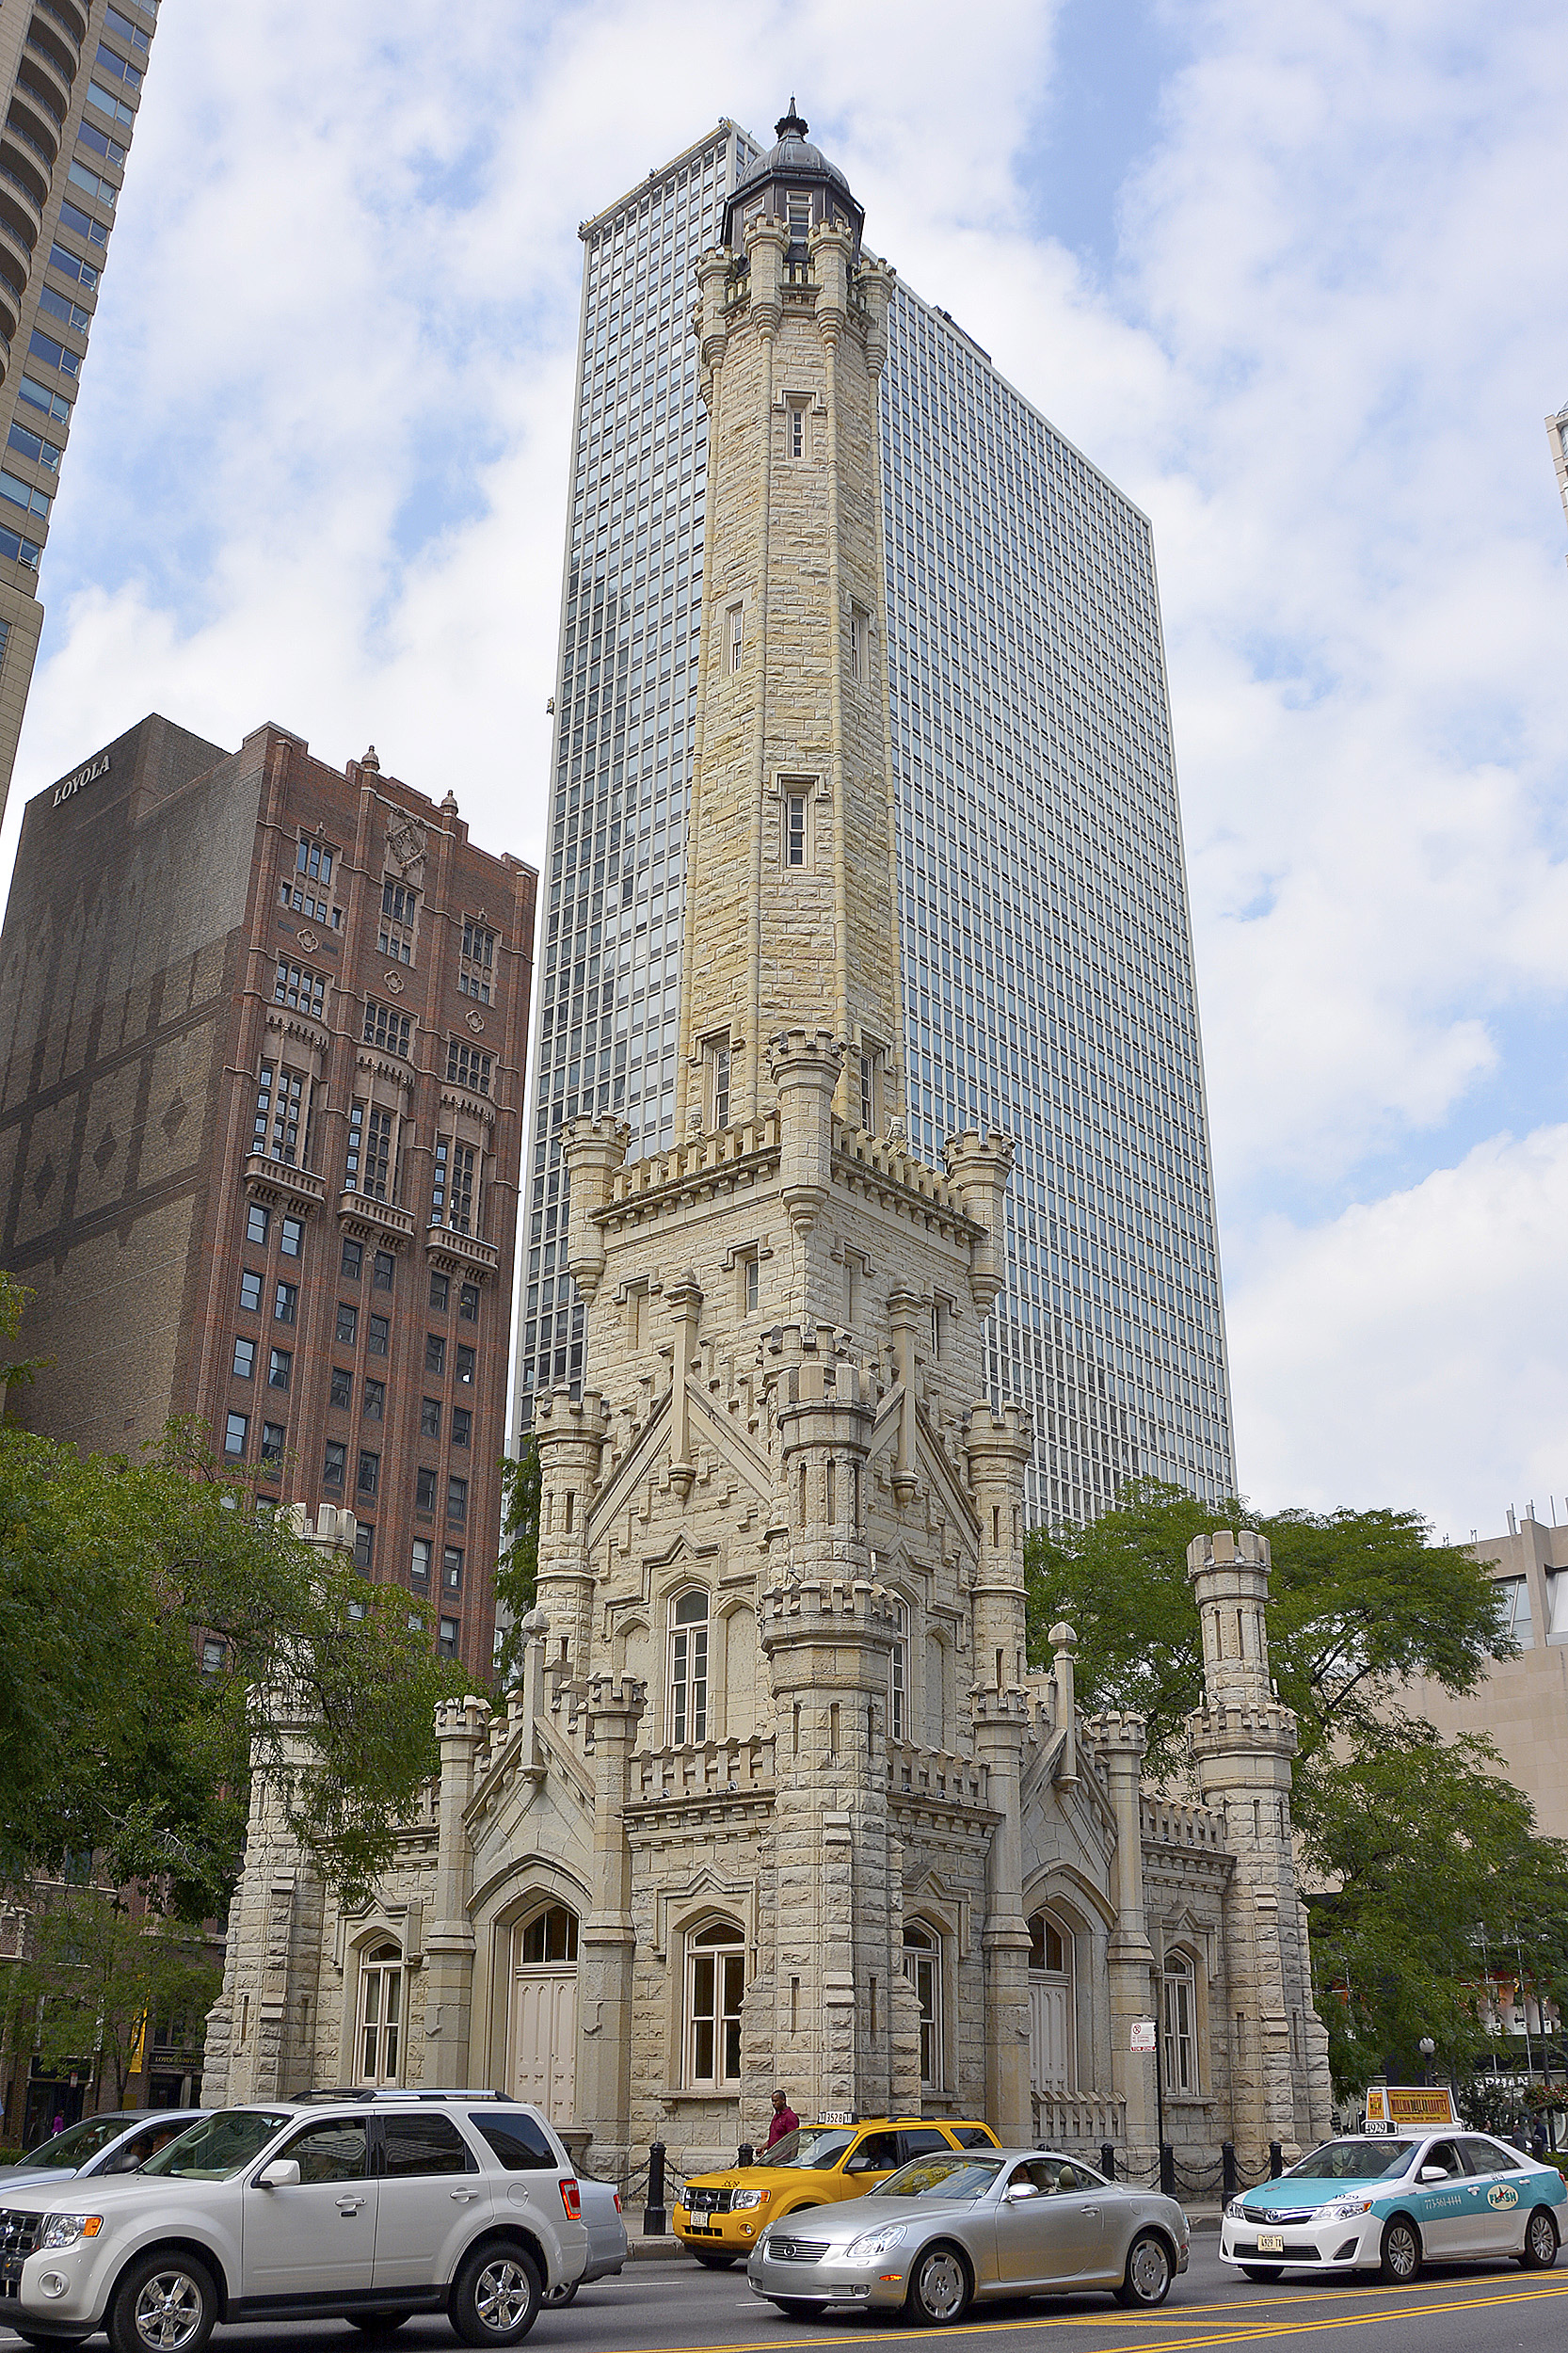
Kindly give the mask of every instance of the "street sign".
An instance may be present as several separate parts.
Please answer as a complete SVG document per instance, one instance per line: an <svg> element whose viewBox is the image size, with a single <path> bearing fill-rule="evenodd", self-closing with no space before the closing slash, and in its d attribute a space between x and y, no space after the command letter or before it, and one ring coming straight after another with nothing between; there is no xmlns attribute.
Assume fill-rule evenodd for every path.
<svg viewBox="0 0 1568 2353"><path fill-rule="evenodd" d="M1139 2019L1131 2022L1130 2034L1130 2047L1133 2053L1154 2053L1157 2047L1156 2035L1156 2021L1152 2019Z"/></svg>

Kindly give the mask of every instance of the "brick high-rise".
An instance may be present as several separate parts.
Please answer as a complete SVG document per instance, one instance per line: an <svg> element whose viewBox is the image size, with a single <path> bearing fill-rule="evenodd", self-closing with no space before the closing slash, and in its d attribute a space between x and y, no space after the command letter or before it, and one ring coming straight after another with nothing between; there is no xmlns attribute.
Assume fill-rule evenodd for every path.
<svg viewBox="0 0 1568 2353"><path fill-rule="evenodd" d="M443 1646L480 1667L489 1662L535 892L534 870L473 846L451 793L439 807L365 759L333 770L282 728L261 727L232 755L152 715L28 804L0 949L0 1262L33 1292L23 1345L47 1361L20 1407L31 1427L99 1450L134 1449L176 1412L204 1417L217 1452L254 1470L260 1494L355 1513L360 1564L428 1605Z"/></svg>
<svg viewBox="0 0 1568 2353"><path fill-rule="evenodd" d="M151 47L158 24L158 0L22 0L0 11L0 88L8 95L0 130L0 426L7 438L0 457L0 812L5 807L43 617L37 579L70 431Z"/></svg>

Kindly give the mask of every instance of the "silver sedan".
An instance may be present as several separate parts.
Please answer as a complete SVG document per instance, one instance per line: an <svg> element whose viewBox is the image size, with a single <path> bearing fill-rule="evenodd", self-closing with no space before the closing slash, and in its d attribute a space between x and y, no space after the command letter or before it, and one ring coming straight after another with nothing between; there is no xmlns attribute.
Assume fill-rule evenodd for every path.
<svg viewBox="0 0 1568 2353"><path fill-rule="evenodd" d="M817 2317L829 2304L904 2311L911 2320L936 2325L958 2320L972 2302L1081 2289L1110 2291L1121 2304L1150 2309L1163 2302L1175 2276L1188 2267L1189 2225L1180 2205L1160 2194L1108 2181L1080 2160L1039 2150L944 2152L908 2163L866 2199L793 2214L766 2230L750 2255L747 2277L754 2290L792 2318Z"/></svg>

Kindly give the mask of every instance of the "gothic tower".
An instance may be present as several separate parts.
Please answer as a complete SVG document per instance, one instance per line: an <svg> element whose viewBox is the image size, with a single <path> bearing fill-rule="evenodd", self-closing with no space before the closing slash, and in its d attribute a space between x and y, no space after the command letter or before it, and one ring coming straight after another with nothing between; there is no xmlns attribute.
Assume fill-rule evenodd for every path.
<svg viewBox="0 0 1568 2353"><path fill-rule="evenodd" d="M862 216L841 173L810 144L792 103L774 149L739 184L725 212L725 242L699 262L701 393L709 413L709 525L680 996L680 1125L724 1125L715 1109L753 1117L766 1099L765 1042L776 1031L824 1026L847 1048L835 1108L873 1133L901 1112L899 974L882 599L884 575L877 392L893 272L861 251Z"/></svg>

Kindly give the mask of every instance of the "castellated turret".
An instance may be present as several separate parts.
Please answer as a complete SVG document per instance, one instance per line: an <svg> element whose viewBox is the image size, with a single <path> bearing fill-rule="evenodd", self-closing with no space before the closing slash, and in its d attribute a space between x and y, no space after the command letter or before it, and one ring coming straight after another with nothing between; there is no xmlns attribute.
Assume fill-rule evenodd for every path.
<svg viewBox="0 0 1568 2353"><path fill-rule="evenodd" d="M268 2089L357 2080L370 2001L403 2000L400 2081L488 2083L544 2105L591 2148L595 2171L629 2180L657 2139L685 2177L763 2137L776 2086L800 2113L986 2121L1004 2137L1151 2164L1160 2106L1145 2030L1159 2018L1166 2130L1192 2163L1212 2163L1241 2084L1249 2147L1288 2111L1303 2128L1319 2082L1290 2109L1288 2012L1309 2015L1301 1951L1287 1963L1290 1725L1269 1693L1257 1563L1217 1535L1198 1578L1219 1616L1208 1707L1192 1721L1205 1805L1172 1804L1144 1786L1144 1724L1077 1709L1072 1626L1052 1626L1048 1670L1029 1659L1024 1515L1030 1417L993 1385L985 1326L1006 1280L1013 1139L975 1129L949 1139L939 1169L906 1150L887 682L877 394L892 273L865 250L860 207L791 107L772 151L731 194L693 318L710 421L706 567L680 1000L680 1116L674 1148L632 1160L618 1121L580 1117L562 1130L570 1216L561 1262L585 1314L582 1384L538 1398L538 1609L524 1622L524 1674L504 1715L465 1705L442 1718L440 1780L369 1909L324 1918L315 1969L282 1973L312 2045ZM246 1951L273 1940L268 1891L247 1873Z"/></svg>

